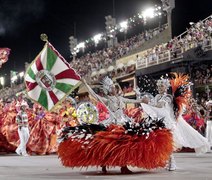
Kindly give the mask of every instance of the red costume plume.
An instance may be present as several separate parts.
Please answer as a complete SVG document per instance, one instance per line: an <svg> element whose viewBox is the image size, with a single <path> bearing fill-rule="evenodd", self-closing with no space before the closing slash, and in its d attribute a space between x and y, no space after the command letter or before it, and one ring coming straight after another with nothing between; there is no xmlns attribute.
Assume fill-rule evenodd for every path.
<svg viewBox="0 0 212 180"><path fill-rule="evenodd" d="M182 110L183 106L187 106L190 98L191 96L191 92L190 88L191 82L189 82L189 76L181 73L171 73L175 76L170 80L170 83L172 88L172 92L174 105L174 109L175 113L179 113L183 111Z"/></svg>

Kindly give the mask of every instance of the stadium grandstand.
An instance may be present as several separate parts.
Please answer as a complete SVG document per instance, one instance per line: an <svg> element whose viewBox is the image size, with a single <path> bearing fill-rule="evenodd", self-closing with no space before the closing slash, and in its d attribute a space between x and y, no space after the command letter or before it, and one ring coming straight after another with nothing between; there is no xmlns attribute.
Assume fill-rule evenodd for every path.
<svg viewBox="0 0 212 180"><path fill-rule="evenodd" d="M114 46L105 48L97 51L83 54L79 57L74 58L70 63L73 68L83 77L86 79L89 84L95 84L99 82L101 78L107 75L111 77L118 82L119 82L125 95L135 99L135 94L133 90L138 86L142 89L146 91L141 82L148 81L147 78L151 79L155 79L170 72L181 72L189 74L194 85L194 96L198 98L199 102L206 101L208 97L211 97L211 92L208 92L212 85L212 79L211 75L212 68L211 64L212 56L212 16L210 15L203 20L190 24L190 28L178 36L170 39L169 28L167 22L160 26L152 29L146 30L135 35L118 43ZM25 87L20 78L16 83L12 83L12 88L8 87L2 88L0 91L0 98L7 99L24 90Z"/></svg>

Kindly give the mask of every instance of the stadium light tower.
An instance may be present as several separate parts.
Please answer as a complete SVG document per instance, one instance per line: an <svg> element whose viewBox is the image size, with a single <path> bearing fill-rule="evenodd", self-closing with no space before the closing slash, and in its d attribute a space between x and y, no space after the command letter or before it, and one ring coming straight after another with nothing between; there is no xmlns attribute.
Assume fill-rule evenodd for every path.
<svg viewBox="0 0 212 180"><path fill-rule="evenodd" d="M153 18L154 16L154 8L149 8L145 10L142 12L142 15L144 19L149 18Z"/></svg>
<svg viewBox="0 0 212 180"><path fill-rule="evenodd" d="M78 39L74 38L74 36L70 36L69 39L69 43L70 51L73 57L73 59L74 61L77 53L75 49L76 49L77 44L77 40Z"/></svg>
<svg viewBox="0 0 212 180"><path fill-rule="evenodd" d="M161 0L162 4L162 9L167 12L167 17L168 27L170 39L172 38L172 11L175 7L175 0Z"/></svg>
<svg viewBox="0 0 212 180"><path fill-rule="evenodd" d="M116 29L116 19L114 18L110 15L106 16L105 17L106 23L105 21L106 29L106 34L108 39L107 44L108 42L108 47L109 47L113 46L117 44Z"/></svg>

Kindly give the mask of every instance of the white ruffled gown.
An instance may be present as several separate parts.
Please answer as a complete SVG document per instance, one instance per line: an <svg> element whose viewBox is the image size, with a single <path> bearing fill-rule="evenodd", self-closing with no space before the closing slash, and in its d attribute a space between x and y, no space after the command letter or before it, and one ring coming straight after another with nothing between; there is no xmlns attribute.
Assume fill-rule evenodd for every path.
<svg viewBox="0 0 212 180"><path fill-rule="evenodd" d="M163 104L163 107L159 108L154 106L142 103L141 104L142 107L145 113L154 118L163 118L164 116L164 122L167 128L172 130L173 135L174 143L176 149L184 147L187 147L195 149L195 152L198 154L206 153L208 151L209 145L208 140L186 122L180 114L177 119L178 120L176 120L173 109L172 96L167 94L163 94L165 95L157 95L155 98L155 104Z"/></svg>

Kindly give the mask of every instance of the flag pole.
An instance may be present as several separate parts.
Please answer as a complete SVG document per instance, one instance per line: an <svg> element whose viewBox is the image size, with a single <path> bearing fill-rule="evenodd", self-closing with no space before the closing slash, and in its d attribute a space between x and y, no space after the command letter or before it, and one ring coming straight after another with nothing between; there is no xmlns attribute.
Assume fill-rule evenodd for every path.
<svg viewBox="0 0 212 180"><path fill-rule="evenodd" d="M93 94L93 97L100 101L103 105L105 105L108 110L110 114L111 115L112 115L115 120L115 124L117 124L117 119L114 113L114 111L113 113L110 109L105 103L92 89L87 83L83 77L82 79L81 79L83 83L84 83L88 90L91 94L92 96Z"/></svg>

